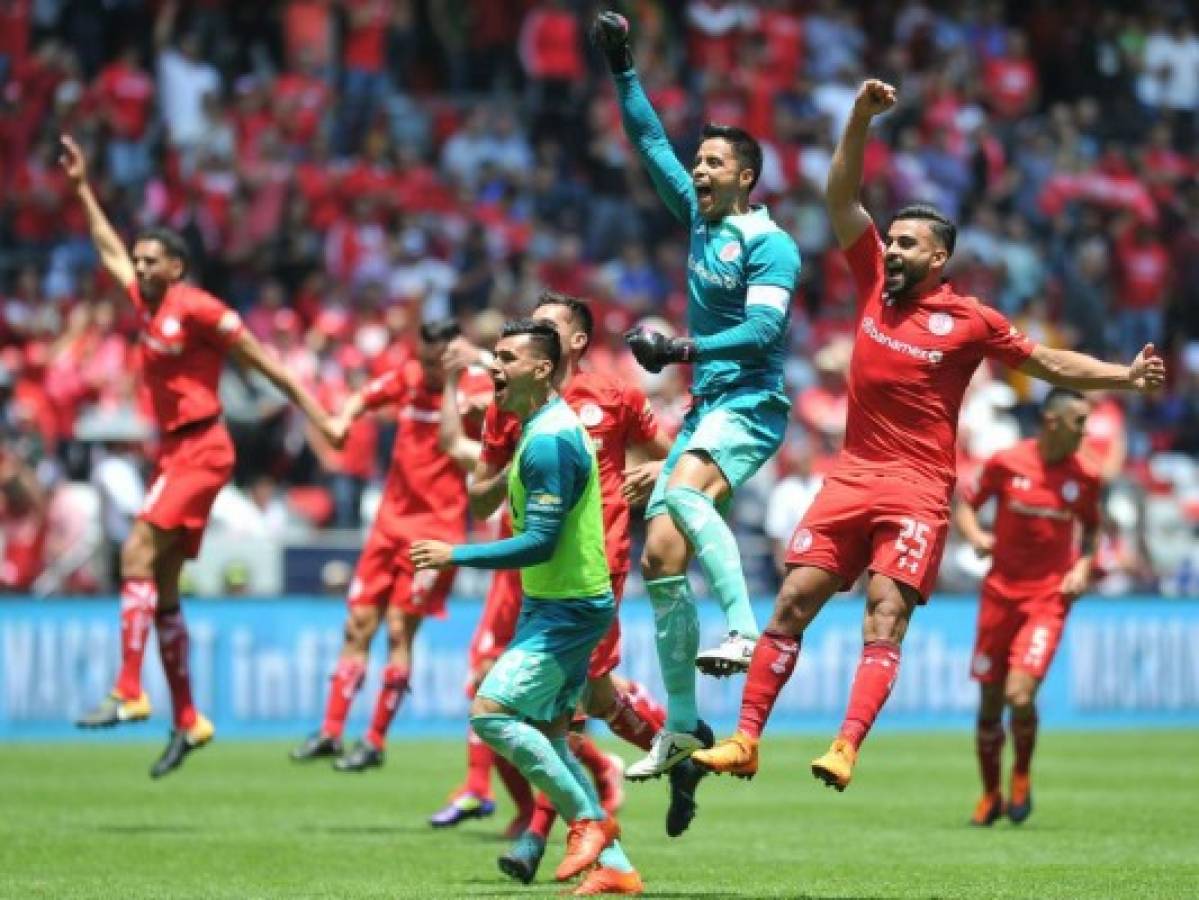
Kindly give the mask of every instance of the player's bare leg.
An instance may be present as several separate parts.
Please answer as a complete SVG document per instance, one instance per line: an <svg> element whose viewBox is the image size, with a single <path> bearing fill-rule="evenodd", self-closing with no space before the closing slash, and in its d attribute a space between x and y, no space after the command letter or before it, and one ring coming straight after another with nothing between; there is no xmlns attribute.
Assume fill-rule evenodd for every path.
<svg viewBox="0 0 1199 900"><path fill-rule="evenodd" d="M704 673L718 678L746 672L759 631L751 606L736 540L716 504L731 495L732 488L723 472L706 453L689 452L682 455L671 475L665 497L670 519L700 564L712 595L717 599L726 618L728 636L719 646L696 653L695 666Z"/></svg>
<svg viewBox="0 0 1199 900"><path fill-rule="evenodd" d="M382 612L376 605L351 605L345 624L343 644L338 663L332 675L324 720L319 730L291 751L290 758L295 761L340 757L343 751L342 736L345 722L354 698L364 679L370 644L382 622Z"/></svg>
<svg viewBox="0 0 1199 900"><path fill-rule="evenodd" d="M901 643L920 595L914 588L877 573L871 573L867 588L866 611L863 626L864 643L862 656L852 685L847 711L838 735L826 753L812 762L813 776L841 792L849 785L860 746L890 694L899 673Z"/></svg>
<svg viewBox="0 0 1199 900"><path fill-rule="evenodd" d="M1005 703L1005 685L1001 682L981 682L980 687L980 702L976 728L976 750L983 790L970 819L969 824L983 827L992 825L1003 813L1003 800L1000 781L1001 762L1005 738L1003 719Z"/></svg>
<svg viewBox="0 0 1199 900"><path fill-rule="evenodd" d="M1015 756L1009 789L1009 795L1006 810L1009 819L1016 825L1026 820L1032 811L1032 801L1030 775L1031 761L1037 736L1038 720L1035 698L1041 681L1031 673L1014 667L1008 674L1004 688L1005 700L1010 712L1010 722Z"/></svg>
<svg viewBox="0 0 1199 900"><path fill-rule="evenodd" d="M189 635L180 605L179 578L187 556L177 537L159 548L153 563L154 578L158 588L158 606L155 619L161 661L171 695L173 711L173 726L167 746L150 771L151 777L162 777L180 766L188 753L207 744L215 734L212 723L195 709L192 699L189 666Z"/></svg>
<svg viewBox="0 0 1199 900"><path fill-rule="evenodd" d="M369 768L379 767L383 765L387 731L408 689L411 671L413 641L425 617L421 614L404 611L393 607L388 609L386 619L388 634L389 655L381 676L381 683L370 726L365 736L334 762L334 769L343 772L362 772Z"/></svg>
<svg viewBox="0 0 1199 900"><path fill-rule="evenodd" d="M789 569L776 600L771 619L755 647L743 695L737 731L731 737L720 742L711 749L693 754L692 761L704 770L752 778L758 767L758 747L761 736L778 696L793 673L798 658L803 633L829 599L842 585L840 576L812 566L798 566Z"/></svg>

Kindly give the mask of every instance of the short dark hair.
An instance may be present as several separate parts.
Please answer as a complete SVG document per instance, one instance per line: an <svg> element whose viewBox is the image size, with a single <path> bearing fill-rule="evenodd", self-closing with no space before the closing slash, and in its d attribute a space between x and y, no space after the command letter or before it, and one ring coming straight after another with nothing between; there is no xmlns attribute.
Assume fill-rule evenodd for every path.
<svg viewBox="0 0 1199 900"><path fill-rule="evenodd" d="M1086 400L1081 392L1069 388L1059 387L1054 387L1048 392L1041 405L1042 414L1058 412L1059 408L1069 402Z"/></svg>
<svg viewBox="0 0 1199 900"><path fill-rule="evenodd" d="M550 290L543 290L537 298L537 306L560 306L566 308L587 338L589 348L594 332L594 316L587 302L581 298L562 292Z"/></svg>
<svg viewBox="0 0 1199 900"><path fill-rule="evenodd" d="M425 344L446 343L458 337L461 333L461 328L455 320L447 319L425 322L420 325L420 339Z"/></svg>
<svg viewBox="0 0 1199 900"><path fill-rule="evenodd" d="M134 237L134 244L143 241L157 241L163 248L167 257L179 260L182 264L184 275L188 271L191 262L189 246L183 236L173 229L161 226L151 226L139 230Z"/></svg>
<svg viewBox="0 0 1199 900"><path fill-rule="evenodd" d="M501 334L502 338L525 335L529 337L537 352L552 363L553 371L556 372L560 364L562 355L561 343L557 328L552 321L542 318L522 318L507 321L504 325Z"/></svg>
<svg viewBox="0 0 1199 900"><path fill-rule="evenodd" d="M701 139L719 138L727 141L731 146L741 168L749 168L754 175L750 186L751 191L757 183L762 170L763 156L759 142L745 130L736 126L707 123L701 131Z"/></svg>
<svg viewBox="0 0 1199 900"><path fill-rule="evenodd" d="M935 207L928 204L913 204L904 207L895 213L892 222L902 220L922 220L927 222L935 238L940 242L951 257L955 249L957 228L955 224Z"/></svg>

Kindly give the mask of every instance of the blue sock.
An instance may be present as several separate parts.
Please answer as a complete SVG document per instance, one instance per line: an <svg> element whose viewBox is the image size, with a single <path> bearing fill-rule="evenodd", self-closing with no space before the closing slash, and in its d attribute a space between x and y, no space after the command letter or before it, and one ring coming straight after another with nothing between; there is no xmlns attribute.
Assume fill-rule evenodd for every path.
<svg viewBox="0 0 1199 900"><path fill-rule="evenodd" d="M583 811L592 809L592 802L543 732L511 715L501 714L471 716L470 722L477 735L494 750L508 760L538 789L545 792L558 812L567 822L586 816Z"/></svg>
<svg viewBox="0 0 1199 900"><path fill-rule="evenodd" d="M686 576L670 576L647 581L645 585L652 605L655 619L655 633L660 668L667 697L667 713L666 728L671 731L692 731L698 724L695 659L698 652L699 638L698 615Z"/></svg>
<svg viewBox="0 0 1199 900"><path fill-rule="evenodd" d="M686 486L669 488L665 495L665 503L672 520L686 538L703 570L710 589L718 601L726 618L728 630L756 640L759 631L749 598L739 550L734 535L708 495L701 491Z"/></svg>

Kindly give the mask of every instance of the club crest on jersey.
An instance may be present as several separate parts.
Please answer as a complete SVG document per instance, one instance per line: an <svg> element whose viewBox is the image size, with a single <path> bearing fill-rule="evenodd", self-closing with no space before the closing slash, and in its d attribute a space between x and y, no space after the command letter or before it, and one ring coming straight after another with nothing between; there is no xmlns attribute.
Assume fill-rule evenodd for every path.
<svg viewBox="0 0 1199 900"><path fill-rule="evenodd" d="M791 543L791 551L797 553L802 553L811 549L813 542L813 535L810 529L806 528L802 528L797 531L793 537Z"/></svg>
<svg viewBox="0 0 1199 900"><path fill-rule="evenodd" d="M599 425L603 419L603 411L597 404L591 403L584 403L580 409L578 414L580 420L585 427L589 428L593 428Z"/></svg>
<svg viewBox="0 0 1199 900"><path fill-rule="evenodd" d="M948 334L954 329L954 322L953 317L948 314L942 312L932 313L929 319L928 324L929 331L934 335L943 336Z"/></svg>
<svg viewBox="0 0 1199 900"><path fill-rule="evenodd" d="M1073 480L1068 480L1061 486L1061 495L1066 502L1073 502L1077 500L1080 492L1079 485Z"/></svg>
<svg viewBox="0 0 1199 900"><path fill-rule="evenodd" d="M972 671L974 675L983 676L987 674L992 669L992 662L988 655L980 653L974 656L972 663Z"/></svg>
<svg viewBox="0 0 1199 900"><path fill-rule="evenodd" d="M741 249L739 243L735 241L731 241L723 246L717 255L721 261L731 263L740 257L741 253Z"/></svg>
<svg viewBox="0 0 1199 900"><path fill-rule="evenodd" d="M169 317L164 319L161 328L161 332L165 337L170 338L179 334L181 330L181 324L176 318Z"/></svg>

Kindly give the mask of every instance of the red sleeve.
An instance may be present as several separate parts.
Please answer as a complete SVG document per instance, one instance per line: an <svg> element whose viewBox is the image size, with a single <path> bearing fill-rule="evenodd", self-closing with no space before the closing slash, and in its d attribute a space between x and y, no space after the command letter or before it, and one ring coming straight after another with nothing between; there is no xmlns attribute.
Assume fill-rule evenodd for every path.
<svg viewBox="0 0 1199 900"><path fill-rule="evenodd" d="M660 430L660 424L653 408L645 394L638 388L628 384L623 391L623 401L626 421L626 442L630 445L639 445L648 443L655 439Z"/></svg>
<svg viewBox="0 0 1199 900"><path fill-rule="evenodd" d="M883 253L883 243L875 225L871 223L851 246L843 251L857 288L857 307L859 312L875 293L881 292L884 278Z"/></svg>
<svg viewBox="0 0 1199 900"><path fill-rule="evenodd" d="M987 358L997 360L1010 368L1019 368L1032 354L1035 344L1010 323L1004 315L993 308L979 302L976 308L982 323L983 332L981 338L983 349L983 355Z"/></svg>
<svg viewBox="0 0 1199 900"><path fill-rule="evenodd" d="M243 325L239 315L216 298L205 292L197 290L188 295L188 318L197 328L198 332L203 339L223 349L228 349L243 332Z"/></svg>
<svg viewBox="0 0 1199 900"><path fill-rule="evenodd" d="M488 408L485 414L482 435L481 461L495 469L499 469L506 465L514 456L520 433L519 422L512 416L504 413L493 403Z"/></svg>
<svg viewBox="0 0 1199 900"><path fill-rule="evenodd" d="M998 454L988 459L972 481L962 486L962 497L973 509L977 510L991 498L998 495L1001 489L1003 481L1003 471Z"/></svg>
<svg viewBox="0 0 1199 900"><path fill-rule="evenodd" d="M464 373L460 382L460 388L461 394L473 402L489 401L493 395L494 389L490 377L483 371L469 370Z"/></svg>
<svg viewBox="0 0 1199 900"><path fill-rule="evenodd" d="M129 299L136 311L140 314L144 312L145 308L144 302L141 296L139 286L137 281L133 280L127 288L126 292Z"/></svg>
<svg viewBox="0 0 1199 900"><path fill-rule="evenodd" d="M364 404L367 409L372 409L398 402L406 394L407 385L401 369L389 371L370 380L362 389L362 395Z"/></svg>
<svg viewBox="0 0 1199 900"><path fill-rule="evenodd" d="M1100 506L1101 482L1097 475L1089 474L1084 484L1084 488L1079 506L1076 512L1078 517L1084 528L1089 531L1098 530L1101 517Z"/></svg>

